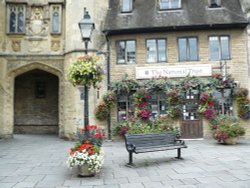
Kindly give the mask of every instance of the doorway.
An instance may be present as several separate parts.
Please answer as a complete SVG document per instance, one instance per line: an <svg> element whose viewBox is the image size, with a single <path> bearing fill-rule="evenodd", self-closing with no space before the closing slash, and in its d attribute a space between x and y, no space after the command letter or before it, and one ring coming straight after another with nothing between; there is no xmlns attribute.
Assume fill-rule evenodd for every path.
<svg viewBox="0 0 250 188"><path fill-rule="evenodd" d="M198 113L199 101L199 90L194 89L190 89L192 90L187 91L185 96L185 100L182 111L182 119L180 129L181 133L181 137L185 139L194 139L203 138L203 133L202 120Z"/></svg>
<svg viewBox="0 0 250 188"><path fill-rule="evenodd" d="M14 133L33 134L58 134L58 86L59 84L58 77L50 73L37 69L36 69L15 77L14 106Z"/></svg>

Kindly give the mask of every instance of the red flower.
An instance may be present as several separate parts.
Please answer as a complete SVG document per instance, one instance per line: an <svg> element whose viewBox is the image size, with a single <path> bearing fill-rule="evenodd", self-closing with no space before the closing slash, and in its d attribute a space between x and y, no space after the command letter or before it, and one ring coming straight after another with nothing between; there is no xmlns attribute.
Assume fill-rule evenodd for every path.
<svg viewBox="0 0 250 188"><path fill-rule="evenodd" d="M149 104L147 102L143 102L138 105L140 107L145 107Z"/></svg>
<svg viewBox="0 0 250 188"><path fill-rule="evenodd" d="M208 105L211 107L215 106L214 105L214 102L213 101L209 101Z"/></svg>

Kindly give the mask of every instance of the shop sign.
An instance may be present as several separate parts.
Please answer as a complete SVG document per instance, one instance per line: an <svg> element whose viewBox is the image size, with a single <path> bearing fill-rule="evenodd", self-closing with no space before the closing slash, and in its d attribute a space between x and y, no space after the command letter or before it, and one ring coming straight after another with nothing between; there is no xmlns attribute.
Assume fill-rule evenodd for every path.
<svg viewBox="0 0 250 188"><path fill-rule="evenodd" d="M192 65L181 65L169 66L141 67L136 67L136 79L146 79L162 77L166 77L170 78L179 77L194 76L198 77L207 76L211 76L212 74L212 65L210 64L202 65L204 64L196 64Z"/></svg>

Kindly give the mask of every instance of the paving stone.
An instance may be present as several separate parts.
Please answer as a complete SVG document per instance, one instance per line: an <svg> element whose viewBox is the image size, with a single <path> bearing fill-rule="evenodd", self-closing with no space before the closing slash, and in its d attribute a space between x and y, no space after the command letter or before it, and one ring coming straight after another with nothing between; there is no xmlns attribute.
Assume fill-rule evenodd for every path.
<svg viewBox="0 0 250 188"><path fill-rule="evenodd" d="M115 184L113 185L98 185L92 187L94 188L119 188L120 187L119 184Z"/></svg>
<svg viewBox="0 0 250 188"><path fill-rule="evenodd" d="M187 185L191 185L194 184L194 185L199 183L196 179L188 178L190 179L185 179L179 180L182 182Z"/></svg>
<svg viewBox="0 0 250 188"><path fill-rule="evenodd" d="M0 181L0 187L3 188L11 188L17 183L1 183Z"/></svg>
<svg viewBox="0 0 250 188"><path fill-rule="evenodd" d="M66 180L63 185L66 186L80 186L81 182L81 180Z"/></svg>
<svg viewBox="0 0 250 188"><path fill-rule="evenodd" d="M13 188L31 188L35 187L35 186L37 182L20 182L16 184Z"/></svg>
<svg viewBox="0 0 250 188"><path fill-rule="evenodd" d="M130 183L126 184L122 184L121 183L120 188L145 188L142 183Z"/></svg>
<svg viewBox="0 0 250 188"><path fill-rule="evenodd" d="M116 184L122 184L129 183L128 178L115 178L117 179L109 178L108 179L106 178L104 179L104 183L105 185Z"/></svg>
<svg viewBox="0 0 250 188"><path fill-rule="evenodd" d="M22 181L27 177L25 176L9 176L5 177L2 181L1 179L1 182L6 182L11 183L14 182L12 183L17 183Z"/></svg>
<svg viewBox="0 0 250 188"><path fill-rule="evenodd" d="M142 184L146 187L144 188L165 188L165 184L164 186L161 182L145 182Z"/></svg>

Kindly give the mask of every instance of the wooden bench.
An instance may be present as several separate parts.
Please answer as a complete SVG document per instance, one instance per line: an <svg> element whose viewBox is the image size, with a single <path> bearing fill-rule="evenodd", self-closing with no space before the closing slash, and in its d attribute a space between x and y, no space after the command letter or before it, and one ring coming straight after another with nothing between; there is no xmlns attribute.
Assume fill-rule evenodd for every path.
<svg viewBox="0 0 250 188"><path fill-rule="evenodd" d="M176 134L172 132L166 132L162 133L158 133L138 134L125 134L125 142L126 148L129 154L129 162L126 166L134 166L133 161L133 153L138 154L138 153L142 153L160 151L177 149L177 157L175 158L181 159L181 148L187 148L184 141L176 139Z"/></svg>

